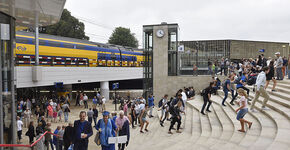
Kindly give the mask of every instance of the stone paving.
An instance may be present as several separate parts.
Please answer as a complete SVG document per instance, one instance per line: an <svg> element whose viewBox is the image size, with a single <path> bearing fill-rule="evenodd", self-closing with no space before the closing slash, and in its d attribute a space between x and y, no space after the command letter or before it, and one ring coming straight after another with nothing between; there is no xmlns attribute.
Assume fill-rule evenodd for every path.
<svg viewBox="0 0 290 150"><path fill-rule="evenodd" d="M219 150L221 149L226 150L232 149L239 150L246 150L250 149L257 150L263 149L290 150L290 101L290 80L286 80L284 81L279 81L277 87L277 92L270 92L271 84L269 86L267 90L271 98L266 106L270 109L265 111L261 109L261 103L264 97L260 97L256 105L257 112L249 112L245 117L245 119L252 121L254 126L250 129L246 126L246 133L241 133L237 131L240 127L240 123L236 119L236 112L234 111L239 105L231 106L228 102L226 107L221 106L222 97L224 95L222 91L218 91L220 96L217 95L213 96L213 103L210 109L212 112L204 116L199 113L203 102L200 96L196 96L195 99L187 102L186 115L182 115L182 133L173 132L173 135L167 134L170 122L166 121L163 128L160 126L158 117L160 112L155 107L154 112L154 117L149 119L149 132L142 134L139 132L140 128L131 129L131 138L127 150L159 150L163 149L170 150L190 150L195 149L206 150L210 149ZM78 113L85 108L73 107L70 116L71 121L78 119ZM98 149L102 149L93 142L95 133L94 129L94 134L90 139L89 150ZM110 102L106 104L108 110L110 111L114 110L114 105ZM60 123L53 123L52 128L53 130L59 125L65 124L62 122ZM25 138L22 143L27 143L29 139ZM254 95L251 89L250 96L252 99ZM230 102L230 93L227 101ZM23 134L26 132L24 129Z"/></svg>

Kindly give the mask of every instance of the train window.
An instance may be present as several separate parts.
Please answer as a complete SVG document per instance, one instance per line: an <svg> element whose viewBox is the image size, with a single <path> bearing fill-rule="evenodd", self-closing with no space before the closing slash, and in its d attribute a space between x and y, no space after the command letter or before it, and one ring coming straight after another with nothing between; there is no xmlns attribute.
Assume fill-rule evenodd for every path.
<svg viewBox="0 0 290 150"><path fill-rule="evenodd" d="M28 38L17 37L16 40L17 43L21 43L26 44L30 41L29 40Z"/></svg>
<svg viewBox="0 0 290 150"><path fill-rule="evenodd" d="M52 41L48 41L48 46L55 47L61 47L61 43L59 42Z"/></svg>
<svg viewBox="0 0 290 150"><path fill-rule="evenodd" d="M74 45L70 43L63 43L63 47L66 48L74 48Z"/></svg>
<svg viewBox="0 0 290 150"><path fill-rule="evenodd" d="M86 46L84 45L76 45L76 49L85 49Z"/></svg>
<svg viewBox="0 0 290 150"><path fill-rule="evenodd" d="M39 45L46 45L46 41L44 40L39 40Z"/></svg>

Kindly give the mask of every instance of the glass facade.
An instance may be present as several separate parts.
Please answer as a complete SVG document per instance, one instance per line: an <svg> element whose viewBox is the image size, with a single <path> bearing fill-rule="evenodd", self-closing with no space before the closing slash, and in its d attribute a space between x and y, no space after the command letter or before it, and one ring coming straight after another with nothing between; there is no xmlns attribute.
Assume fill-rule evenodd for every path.
<svg viewBox="0 0 290 150"><path fill-rule="evenodd" d="M184 52L179 52L180 58L180 74L183 75L191 75L193 72L193 66L196 65L198 70L197 73L200 74L207 74L208 66L208 61L213 62L217 61L220 62L221 58L229 58L230 54L230 40L210 40L208 41L182 41L181 40L180 45L184 45Z"/></svg>
<svg viewBox="0 0 290 150"><path fill-rule="evenodd" d="M177 69L178 65L178 63L177 59L178 59L177 55L178 37L178 28L174 26L173 27L168 29L168 47L168 76L174 76L178 75Z"/></svg>
<svg viewBox="0 0 290 150"><path fill-rule="evenodd" d="M153 27L152 29L148 28L150 29L144 29L143 38L143 42L144 52L143 50L144 57L143 75L143 83L144 97L147 99L150 93L153 93L153 56Z"/></svg>
<svg viewBox="0 0 290 150"><path fill-rule="evenodd" d="M0 13L0 40L0 68L1 72L0 77L1 82L0 91L0 106L4 106L0 108L0 143L15 143L16 139L16 131L15 124L16 120L15 97L14 72L14 60L13 53L15 42L15 19L1 12Z"/></svg>

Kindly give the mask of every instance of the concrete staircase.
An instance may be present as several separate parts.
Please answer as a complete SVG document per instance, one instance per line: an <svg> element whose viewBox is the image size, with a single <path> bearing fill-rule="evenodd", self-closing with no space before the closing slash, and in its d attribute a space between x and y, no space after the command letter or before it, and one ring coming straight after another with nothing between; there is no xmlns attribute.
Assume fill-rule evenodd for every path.
<svg viewBox="0 0 290 150"><path fill-rule="evenodd" d="M164 122L165 127L159 126L159 113L156 109L154 112L155 117L149 119L150 123L148 133L140 134L140 128L131 129L131 140L128 147L129 150L159 150L163 149L170 150L189 150L193 149L208 150L232 149L239 150L258 150L263 149L274 150L290 150L290 80L286 80L282 81L279 81L276 88L278 92L270 92L273 85L271 82L267 90L270 96L270 99L267 104L268 110L261 110L263 98L261 95L256 104L255 108L258 112L249 112L244 118L254 123L250 130L246 125L246 133L241 133L237 131L240 127L240 123L236 118L236 114L235 110L239 107L237 103L233 106L228 103L231 100L230 93L226 103L226 107L221 105L222 99L224 95L223 91L218 91L219 95L214 95L212 98L213 102L210 110L213 111L203 116L200 112L203 101L200 96L196 96L194 100L187 102L186 115L182 115L182 133L177 133L173 130L173 135L167 134L170 123L169 121ZM250 98L254 99L253 87L248 87L251 89ZM249 107L251 106L251 102L249 102Z"/></svg>

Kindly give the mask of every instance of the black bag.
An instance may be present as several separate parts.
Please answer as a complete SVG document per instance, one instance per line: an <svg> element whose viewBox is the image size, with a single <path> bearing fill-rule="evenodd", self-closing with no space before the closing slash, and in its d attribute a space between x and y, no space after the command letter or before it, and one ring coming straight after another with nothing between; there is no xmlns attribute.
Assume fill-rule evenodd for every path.
<svg viewBox="0 0 290 150"><path fill-rule="evenodd" d="M201 96L203 96L205 95L205 89L203 89L201 93L200 92Z"/></svg>
<svg viewBox="0 0 290 150"><path fill-rule="evenodd" d="M159 108L162 107L163 103L163 99L162 99L158 102L158 106Z"/></svg>
<svg viewBox="0 0 290 150"><path fill-rule="evenodd" d="M240 84L241 77L237 77L239 78L235 79L234 83L236 84Z"/></svg>
<svg viewBox="0 0 290 150"><path fill-rule="evenodd" d="M247 82L248 85L254 85L256 82L257 77L255 76L250 76L250 77Z"/></svg>

